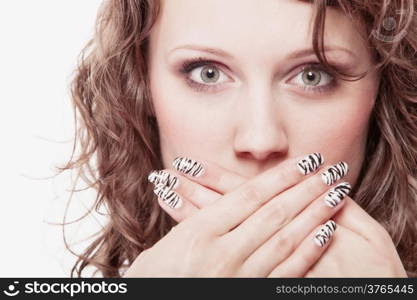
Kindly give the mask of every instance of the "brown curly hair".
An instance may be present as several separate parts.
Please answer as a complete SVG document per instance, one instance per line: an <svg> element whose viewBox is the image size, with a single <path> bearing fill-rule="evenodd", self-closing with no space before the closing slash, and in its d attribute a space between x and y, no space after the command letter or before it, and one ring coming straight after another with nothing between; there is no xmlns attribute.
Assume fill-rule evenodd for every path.
<svg viewBox="0 0 417 300"><path fill-rule="evenodd" d="M79 257L71 271L71 277L81 277L83 269L91 265L105 277L122 277L122 268L128 267L143 250L150 247L165 235L176 222L159 207L146 177L151 170L163 168L160 152L158 129L153 110L147 72L148 37L160 11L160 3L156 0L106 0L100 8L94 36L81 52L71 85L71 91L74 110L75 140L71 158L59 171L74 170L81 179L98 193L92 209L98 210L102 205L106 207L109 221L91 244ZM346 80L354 75L342 73L328 64L323 49L323 36L327 6L335 7L342 10L353 22L364 24L367 31L367 39L376 61L375 68L381 71L381 80L378 95L370 121L365 161L356 185L352 193L352 198L387 230L393 239L408 275L412 277L417 276L417 90L417 0L373 1L320 0L308 1L314 5L313 48L319 60L330 74ZM394 32L387 32L383 21L394 16L397 26ZM75 156L78 144L81 153ZM64 232L65 245L73 253L66 241ZM73 189L69 201L77 190ZM63 226L67 224L65 212Z"/></svg>

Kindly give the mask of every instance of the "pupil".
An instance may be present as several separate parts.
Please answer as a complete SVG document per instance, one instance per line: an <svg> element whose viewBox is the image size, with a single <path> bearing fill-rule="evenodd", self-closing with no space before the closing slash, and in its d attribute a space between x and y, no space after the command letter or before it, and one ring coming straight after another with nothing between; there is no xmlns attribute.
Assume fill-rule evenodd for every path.
<svg viewBox="0 0 417 300"><path fill-rule="evenodd" d="M310 70L307 74L307 78L310 80L314 80L315 76L314 75Z"/></svg>
<svg viewBox="0 0 417 300"><path fill-rule="evenodd" d="M208 69L207 74L207 75L209 78L213 78L214 77L214 73L212 69Z"/></svg>
<svg viewBox="0 0 417 300"><path fill-rule="evenodd" d="M320 73L315 73L315 71L310 69L303 72L302 78L305 84L313 85L317 85L320 82L321 78Z"/></svg>
<svg viewBox="0 0 417 300"><path fill-rule="evenodd" d="M213 83L214 82L218 79L220 75L216 72L216 68L209 67L205 67L201 72L202 79L207 82Z"/></svg>

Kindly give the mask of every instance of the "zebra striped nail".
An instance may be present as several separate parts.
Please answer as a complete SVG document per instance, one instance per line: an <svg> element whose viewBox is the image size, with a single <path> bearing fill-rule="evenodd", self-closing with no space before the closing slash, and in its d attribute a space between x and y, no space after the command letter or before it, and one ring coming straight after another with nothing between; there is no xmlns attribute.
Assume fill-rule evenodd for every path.
<svg viewBox="0 0 417 300"><path fill-rule="evenodd" d="M334 207L340 203L346 195L348 195L351 190L351 185L347 182L342 182L333 188L329 191L325 198L325 202L328 206L333 207Z"/></svg>
<svg viewBox="0 0 417 300"><path fill-rule="evenodd" d="M172 164L175 169L187 175L189 175L195 177L201 176L204 172L204 169L202 165L196 161L192 159L184 157L177 157L173 162Z"/></svg>
<svg viewBox="0 0 417 300"><path fill-rule="evenodd" d="M334 184L336 181L342 178L346 175L348 171L348 167L347 163L343 162L340 162L332 166L323 173L322 174L322 179L325 184L330 185Z"/></svg>
<svg viewBox="0 0 417 300"><path fill-rule="evenodd" d="M309 155L300 160L297 164L298 168L303 175L306 175L316 170L322 165L324 161L322 155L319 153L313 153Z"/></svg>
<svg viewBox="0 0 417 300"><path fill-rule="evenodd" d="M172 208L177 208L181 207L182 203L182 199L173 191L171 189L167 188L165 184L157 184L154 188L153 190L156 195L161 199L162 199L165 204Z"/></svg>
<svg viewBox="0 0 417 300"><path fill-rule="evenodd" d="M318 246L323 247L327 242L333 234L337 227L335 222L332 220L330 220L324 224L319 230L316 234L314 238L314 241Z"/></svg>
<svg viewBox="0 0 417 300"><path fill-rule="evenodd" d="M148 181L154 184L155 185L159 184L163 184L170 189L175 189L178 187L179 183L179 179L175 176L163 170L154 170L148 174Z"/></svg>

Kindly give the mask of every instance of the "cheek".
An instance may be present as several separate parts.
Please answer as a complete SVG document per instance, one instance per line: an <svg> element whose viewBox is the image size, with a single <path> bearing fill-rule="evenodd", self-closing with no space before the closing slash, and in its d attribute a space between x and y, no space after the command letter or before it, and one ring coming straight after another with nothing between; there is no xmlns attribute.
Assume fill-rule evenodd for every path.
<svg viewBox="0 0 417 300"><path fill-rule="evenodd" d="M349 97L340 95L336 98L320 104L311 105L310 109L299 108L298 126L292 126L289 135L292 139L291 144L296 151L304 153L306 149L313 151L320 151L324 156L327 164L331 164L343 160L349 164L350 170L347 179L354 183L360 170L364 156L369 120L372 110L374 102L374 93L348 93ZM290 122L289 123L294 124L297 122Z"/></svg>
<svg viewBox="0 0 417 300"><path fill-rule="evenodd" d="M319 118L311 128L311 131L317 132L316 135L322 146L327 151L333 153L329 153L328 157L334 157L334 159L348 159L355 157L360 153L365 143L370 110L361 110L351 107L346 107L342 110L332 110L319 114Z"/></svg>
<svg viewBox="0 0 417 300"><path fill-rule="evenodd" d="M227 130L232 127L230 123L230 115L223 113L230 111L210 102L205 99L201 99L198 95L183 94L176 84L170 84L168 80L164 86L154 86L152 93L154 106L159 128L161 149L164 160L172 159L177 155L187 155L195 153L208 158L221 149L225 145L229 143Z"/></svg>
<svg viewBox="0 0 417 300"><path fill-rule="evenodd" d="M348 182L354 186L359 175L364 158L367 132L368 127L369 113L364 111L357 112L354 108L352 111L345 110L345 114L340 114L340 112L326 113L323 112L317 116L317 120L310 125L306 127L303 137L299 136L298 141L304 141L293 147L301 153L318 151L323 154L325 160L325 164L328 165L341 161L347 162L349 166L349 171L347 175L343 180ZM305 150L310 148L310 151Z"/></svg>

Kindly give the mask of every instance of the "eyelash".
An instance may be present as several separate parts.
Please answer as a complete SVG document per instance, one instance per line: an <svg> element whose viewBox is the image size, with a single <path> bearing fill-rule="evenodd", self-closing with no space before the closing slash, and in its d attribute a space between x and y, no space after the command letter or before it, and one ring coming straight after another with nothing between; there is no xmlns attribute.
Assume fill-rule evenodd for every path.
<svg viewBox="0 0 417 300"><path fill-rule="evenodd" d="M211 66L215 66L218 70L218 63L203 57L199 57L184 61L180 69L180 73L185 77L186 81L192 88L198 92L203 92L210 91L216 88L219 85L210 85L198 83L190 79L189 74L196 68L208 65ZM328 91L333 88L336 84L336 80L332 77L330 82L324 86L312 87L304 85L300 87L304 91L315 93L323 93ZM310 68L314 70L323 72L327 74L323 69L319 63L315 62L310 62L305 64L299 68L296 74L297 75L306 70Z"/></svg>

